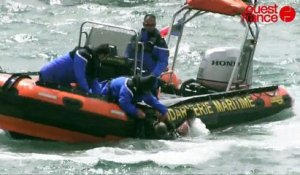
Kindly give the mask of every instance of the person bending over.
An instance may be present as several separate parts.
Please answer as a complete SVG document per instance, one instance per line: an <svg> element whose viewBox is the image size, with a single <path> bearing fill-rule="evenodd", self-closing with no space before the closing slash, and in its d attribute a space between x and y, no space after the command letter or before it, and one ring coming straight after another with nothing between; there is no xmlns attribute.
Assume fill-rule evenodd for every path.
<svg viewBox="0 0 300 175"><path fill-rule="evenodd" d="M143 111L136 106L138 102L144 102L158 111L157 118L164 121L167 117L167 110L166 106L161 103L155 98L151 92L152 87L156 84L156 78L150 75L145 77L137 76L132 77L134 78L122 77L122 76L111 80L104 86L100 94L106 96L110 99L117 102L120 106L122 110L124 110L127 115L131 117L139 118L140 119L144 119L146 115Z"/></svg>
<svg viewBox="0 0 300 175"><path fill-rule="evenodd" d="M110 44L104 44L98 46L94 48L86 47L80 48L76 47L75 49L68 53L55 59L49 63L42 67L39 73L41 82L58 84L59 85L68 86L72 83L76 83L81 91L87 93L100 94L101 90L97 79L99 72L98 72L100 65L100 58L110 53Z"/></svg>

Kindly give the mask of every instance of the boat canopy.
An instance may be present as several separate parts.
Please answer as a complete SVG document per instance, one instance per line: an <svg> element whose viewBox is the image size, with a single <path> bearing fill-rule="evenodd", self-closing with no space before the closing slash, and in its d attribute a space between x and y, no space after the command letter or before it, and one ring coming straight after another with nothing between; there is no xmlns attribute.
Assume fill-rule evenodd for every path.
<svg viewBox="0 0 300 175"><path fill-rule="evenodd" d="M216 13L227 15L231 15L231 16L243 14L247 7L247 4L241 0L186 0L187 3L189 7L193 9L198 10L206 11Z"/></svg>

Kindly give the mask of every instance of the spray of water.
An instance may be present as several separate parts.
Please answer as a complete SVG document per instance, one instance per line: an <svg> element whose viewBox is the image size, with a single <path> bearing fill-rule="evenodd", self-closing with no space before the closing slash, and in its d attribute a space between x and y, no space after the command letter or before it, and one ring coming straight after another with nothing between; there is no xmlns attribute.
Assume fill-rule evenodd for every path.
<svg viewBox="0 0 300 175"><path fill-rule="evenodd" d="M200 120L202 119L198 119L199 118L195 119L195 120L190 128L189 135L192 137L196 137L208 135L210 132L206 127L204 123Z"/></svg>

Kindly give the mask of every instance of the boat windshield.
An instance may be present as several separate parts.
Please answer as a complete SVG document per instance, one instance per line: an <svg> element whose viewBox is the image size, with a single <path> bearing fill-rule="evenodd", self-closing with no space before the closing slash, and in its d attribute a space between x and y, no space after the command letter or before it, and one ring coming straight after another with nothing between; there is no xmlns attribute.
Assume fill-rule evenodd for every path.
<svg viewBox="0 0 300 175"><path fill-rule="evenodd" d="M106 24L87 22L88 23L92 25L86 25L81 27L81 33L80 38L79 45L83 44L85 46L89 45L93 47L100 46L98 45L104 44L108 44L116 46L117 52L117 56L122 57L128 57L128 55L132 55L134 60L135 47L134 47L137 43L137 32L133 29L110 25ZM128 54L128 50L129 46L131 48L130 52L134 53ZM85 41L81 36L82 34L85 34Z"/></svg>

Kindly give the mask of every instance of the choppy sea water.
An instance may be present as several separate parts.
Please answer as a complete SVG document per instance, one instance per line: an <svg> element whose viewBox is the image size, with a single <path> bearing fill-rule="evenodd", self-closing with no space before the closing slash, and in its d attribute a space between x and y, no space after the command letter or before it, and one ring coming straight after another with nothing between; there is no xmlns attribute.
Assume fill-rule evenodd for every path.
<svg viewBox="0 0 300 175"><path fill-rule="evenodd" d="M285 85L295 100L294 108L282 112L266 120L253 123L235 126L209 133L198 120L191 136L173 141L128 139L115 143L105 143L94 145L75 145L38 141L27 141L13 140L0 130L0 174L300 174L299 160L300 156L300 108L300 40L300 2L296 0L280 1L273 1L269 0L262 3L294 6L297 12L296 19L291 23L260 24L261 31L254 62L254 86L262 86L274 84ZM184 2L179 0L57 0L0 0L0 67L9 72L36 71L52 59L72 49L77 44L80 24L87 20L118 24L138 29L141 25L144 14L149 12L158 15L158 28L168 25L172 15ZM222 46L239 46L241 42L243 31L238 19L214 14L207 14L187 25L176 66L177 71L183 79L195 78L202 54L206 49Z"/></svg>

